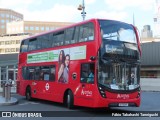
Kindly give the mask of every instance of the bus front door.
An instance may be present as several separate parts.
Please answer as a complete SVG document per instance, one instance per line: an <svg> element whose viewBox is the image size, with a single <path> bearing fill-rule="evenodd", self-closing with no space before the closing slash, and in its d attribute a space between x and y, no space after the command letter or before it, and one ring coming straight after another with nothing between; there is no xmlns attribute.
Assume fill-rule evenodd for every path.
<svg viewBox="0 0 160 120"><path fill-rule="evenodd" d="M81 68L80 83L77 89L77 96L79 100L78 99L79 103L78 104L83 106L87 106L89 107L93 106L94 100L95 84L95 76L94 78L95 64L93 63L88 63L86 64L87 63L83 64L82 63Z"/></svg>

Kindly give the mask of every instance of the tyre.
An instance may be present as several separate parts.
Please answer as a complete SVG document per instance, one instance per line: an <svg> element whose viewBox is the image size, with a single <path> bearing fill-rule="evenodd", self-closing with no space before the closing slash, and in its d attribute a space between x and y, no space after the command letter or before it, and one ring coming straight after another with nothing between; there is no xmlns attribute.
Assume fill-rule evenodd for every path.
<svg viewBox="0 0 160 120"><path fill-rule="evenodd" d="M74 100L73 93L70 91L68 91L67 98L66 100L67 108L72 109L74 106Z"/></svg>
<svg viewBox="0 0 160 120"><path fill-rule="evenodd" d="M31 88L29 87L27 87L25 95L27 100L30 101L32 100L31 93Z"/></svg>

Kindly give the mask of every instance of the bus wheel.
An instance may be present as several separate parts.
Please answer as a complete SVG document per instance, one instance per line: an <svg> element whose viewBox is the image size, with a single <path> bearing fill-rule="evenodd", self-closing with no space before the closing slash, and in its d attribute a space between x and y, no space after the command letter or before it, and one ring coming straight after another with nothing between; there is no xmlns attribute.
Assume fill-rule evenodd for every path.
<svg viewBox="0 0 160 120"><path fill-rule="evenodd" d="M70 110L71 109L75 106L73 105L74 101L73 94L69 89L67 96L67 100L66 98L67 102L66 100L67 106Z"/></svg>
<svg viewBox="0 0 160 120"><path fill-rule="evenodd" d="M25 95L26 95L26 99L29 101L32 99L31 94L31 88L29 87L27 87Z"/></svg>

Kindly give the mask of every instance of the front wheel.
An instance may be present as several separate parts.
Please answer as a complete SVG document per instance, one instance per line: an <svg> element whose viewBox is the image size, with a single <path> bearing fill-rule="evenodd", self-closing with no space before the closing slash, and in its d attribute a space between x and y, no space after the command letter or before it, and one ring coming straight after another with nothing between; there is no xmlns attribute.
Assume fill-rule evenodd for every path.
<svg viewBox="0 0 160 120"><path fill-rule="evenodd" d="M67 106L70 110L71 109L74 107L74 100L73 93L70 91L68 91L67 98L67 102L66 100Z"/></svg>
<svg viewBox="0 0 160 120"><path fill-rule="evenodd" d="M32 97L31 96L31 88L29 87L27 87L25 95L26 95L26 99L29 101L31 101Z"/></svg>

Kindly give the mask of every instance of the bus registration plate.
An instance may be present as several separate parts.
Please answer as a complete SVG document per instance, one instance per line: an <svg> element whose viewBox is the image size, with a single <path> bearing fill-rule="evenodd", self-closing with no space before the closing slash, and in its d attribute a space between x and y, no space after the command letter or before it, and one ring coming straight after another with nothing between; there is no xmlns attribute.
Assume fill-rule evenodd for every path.
<svg viewBox="0 0 160 120"><path fill-rule="evenodd" d="M128 105L128 103L119 103L119 106L122 107L127 107Z"/></svg>

